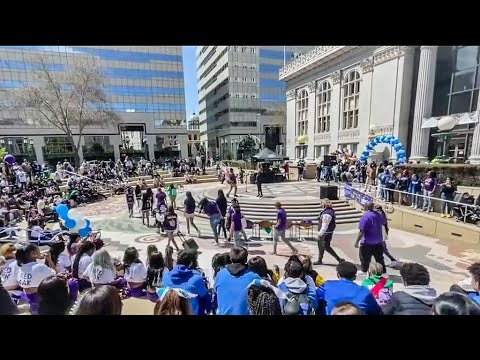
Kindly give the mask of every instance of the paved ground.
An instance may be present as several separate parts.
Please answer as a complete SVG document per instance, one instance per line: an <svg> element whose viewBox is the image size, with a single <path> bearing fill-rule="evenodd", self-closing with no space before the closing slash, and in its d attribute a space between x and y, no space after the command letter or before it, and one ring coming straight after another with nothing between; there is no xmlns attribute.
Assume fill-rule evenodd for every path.
<svg viewBox="0 0 480 360"><path fill-rule="evenodd" d="M464 243L448 243L420 235L392 229L388 243L390 252L401 260L418 262L427 266L430 272L432 285L440 292L447 291L450 285L466 277L466 267L471 263L480 259L480 246ZM104 241L109 244L109 248L113 256L121 257L126 247L131 246L138 247L143 258L148 245L155 244L162 252L168 240L156 233L156 229L144 227L137 209L133 219L128 218L124 196L116 196L105 201L78 208L84 215L91 220L94 228L101 228ZM318 183L310 181L283 184L264 184L264 194L269 197L263 201L271 203L272 199L288 200L300 202L318 197L319 192ZM232 246L228 244L219 248L212 245L212 232L206 219L196 218L196 222L202 232L202 238L194 237L200 247L201 253L199 257L200 265L207 273L211 273L210 263L213 255L218 252L226 252ZM358 251L353 245L357 232L355 224L338 225L334 238L333 245L341 257L353 262L359 264ZM272 244L268 242L249 247L250 254L263 256L269 266L278 265L282 270L289 254L288 248L283 244L279 244L279 252L286 256L273 256L268 253L272 251ZM328 279L336 278L335 261L327 253L324 259L325 265L315 268L321 275ZM228 191L228 185L220 185L216 183L189 185L186 189L193 193L210 191L221 188ZM316 243L309 241L295 244L301 253L317 258ZM247 193L244 185L240 185L238 193L241 204L242 197L255 198L256 190L254 185L248 185ZM388 269L397 290L402 287L401 279L397 270ZM184 218L181 214L180 230L186 234ZM177 204L183 204L183 194L178 194ZM261 205L262 199L257 199Z"/></svg>

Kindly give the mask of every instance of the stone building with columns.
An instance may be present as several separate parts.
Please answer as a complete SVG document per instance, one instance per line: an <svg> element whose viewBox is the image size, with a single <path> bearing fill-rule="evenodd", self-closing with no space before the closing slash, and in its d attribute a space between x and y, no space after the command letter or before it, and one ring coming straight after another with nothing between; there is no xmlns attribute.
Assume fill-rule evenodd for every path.
<svg viewBox="0 0 480 360"><path fill-rule="evenodd" d="M346 148L355 153L359 153L370 139L378 135L391 134L398 138L404 145L410 160L423 162L437 155L447 155L451 162L463 162L468 159L473 163L480 160L480 146L478 120L479 56L477 47L337 46L322 46L316 48L280 70L279 79L287 82L287 155L292 159L304 158L308 161L320 161L323 156L339 148ZM390 145L377 145L371 157L379 160L386 160L394 157L393 150Z"/></svg>

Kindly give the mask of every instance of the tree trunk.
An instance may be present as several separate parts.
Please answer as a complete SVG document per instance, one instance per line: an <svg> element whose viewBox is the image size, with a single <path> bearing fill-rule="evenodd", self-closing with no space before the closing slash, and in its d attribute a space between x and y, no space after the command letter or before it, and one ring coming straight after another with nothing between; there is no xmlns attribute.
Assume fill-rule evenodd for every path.
<svg viewBox="0 0 480 360"><path fill-rule="evenodd" d="M72 141L72 147L74 154L74 165L75 169L79 168L81 164L80 159L79 150L80 148L76 146L73 142L73 138Z"/></svg>

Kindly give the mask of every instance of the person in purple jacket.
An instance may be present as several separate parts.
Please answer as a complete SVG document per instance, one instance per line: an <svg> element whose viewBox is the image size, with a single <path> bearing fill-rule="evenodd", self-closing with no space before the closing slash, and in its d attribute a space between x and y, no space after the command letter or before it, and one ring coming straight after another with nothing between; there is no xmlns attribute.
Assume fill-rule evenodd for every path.
<svg viewBox="0 0 480 360"><path fill-rule="evenodd" d="M277 210L277 220L274 226L273 238L274 242L272 255L277 255L277 248L278 238L280 237L285 244L293 251L294 255L298 255L298 250L291 244L289 240L287 240L285 234L287 222L287 215L280 202L276 202L275 207Z"/></svg>
<svg viewBox="0 0 480 360"><path fill-rule="evenodd" d="M422 211L426 211L428 213L433 210L432 207L432 203L431 198L435 192L437 184L438 184L438 180L434 171L429 171L427 176L423 181L424 189L424 193L422 194L426 197L424 199Z"/></svg>
<svg viewBox="0 0 480 360"><path fill-rule="evenodd" d="M234 245L235 247L239 247L243 246L243 244L240 240L241 233L243 229L242 222L243 215L241 212L240 206L236 205L234 208L234 212L231 216L231 232L233 232Z"/></svg>
<svg viewBox="0 0 480 360"><path fill-rule="evenodd" d="M214 201L210 201L206 198L203 198L199 204L200 212L204 212L209 218L214 238L214 242L213 245L219 246L218 238L219 236L217 229L217 227L221 220L221 212L216 202Z"/></svg>
<svg viewBox="0 0 480 360"><path fill-rule="evenodd" d="M376 262L382 265L383 271L384 274L386 271L383 254L384 249L383 244L384 240L382 227L386 224L386 217L375 209L374 203L370 202L365 205L365 212L359 222L359 233L354 247L359 248L359 256L361 264L361 271L359 274L367 272L371 261L371 257L373 256Z"/></svg>
<svg viewBox="0 0 480 360"><path fill-rule="evenodd" d="M168 237L168 241L167 246L170 246L171 241L172 242L178 252L180 250L174 239L174 232L178 230L178 217L174 210L174 206L170 205L166 214L165 213L164 224L164 228L166 233Z"/></svg>

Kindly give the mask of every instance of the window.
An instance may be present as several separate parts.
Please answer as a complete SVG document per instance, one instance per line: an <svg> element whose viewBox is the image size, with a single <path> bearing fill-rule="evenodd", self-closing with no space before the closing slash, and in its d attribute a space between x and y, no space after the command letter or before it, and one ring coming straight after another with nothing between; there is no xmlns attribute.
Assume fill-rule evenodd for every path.
<svg viewBox="0 0 480 360"><path fill-rule="evenodd" d="M298 95L296 104L297 108L297 136L303 135L307 135L308 129L308 92L305 90L301 90Z"/></svg>
<svg viewBox="0 0 480 360"><path fill-rule="evenodd" d="M330 146L328 145L323 145L321 146L315 146L314 149L315 155L314 153L315 158L323 158L323 156L330 154Z"/></svg>
<svg viewBox="0 0 480 360"><path fill-rule="evenodd" d="M360 74L356 71L351 71L345 75L343 87L343 116L341 124L341 129L350 129L358 127L359 99L360 78Z"/></svg>
<svg viewBox="0 0 480 360"><path fill-rule="evenodd" d="M317 97L317 112L316 133L322 133L330 131L330 109L332 88L328 80L321 83Z"/></svg>
<svg viewBox="0 0 480 360"><path fill-rule="evenodd" d="M256 50L253 46L251 49L251 53L256 53Z"/></svg>
<svg viewBox="0 0 480 360"><path fill-rule="evenodd" d="M344 144L339 144L339 148L342 149L347 149L350 153L355 154L357 154L358 147L358 143L348 143Z"/></svg>
<svg viewBox="0 0 480 360"><path fill-rule="evenodd" d="M255 83L256 81L256 79L254 78L252 78L252 82Z"/></svg>

